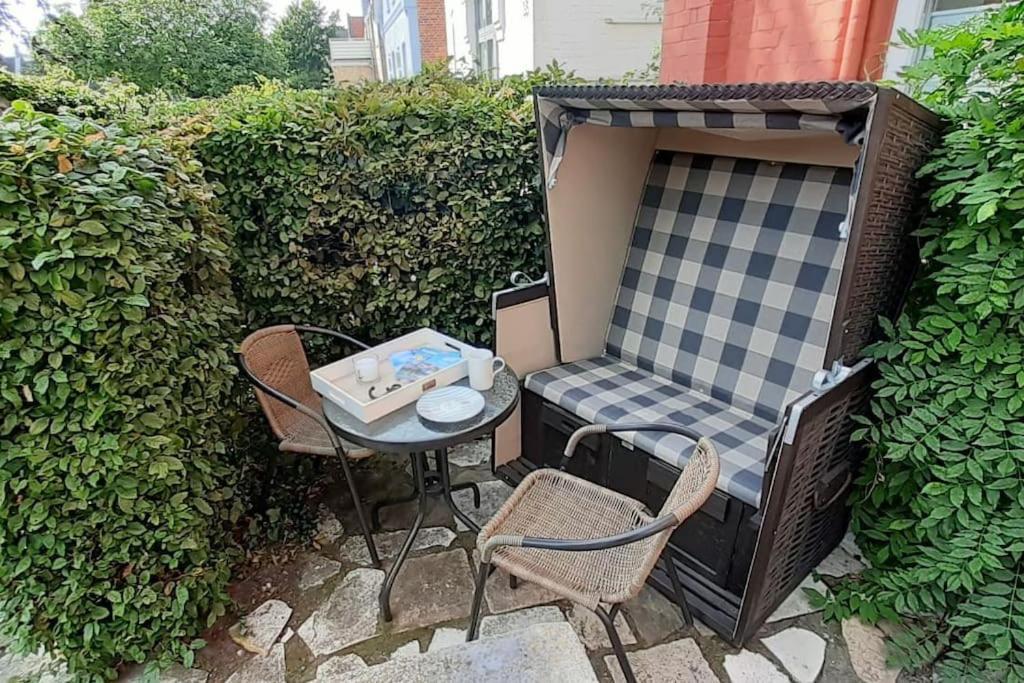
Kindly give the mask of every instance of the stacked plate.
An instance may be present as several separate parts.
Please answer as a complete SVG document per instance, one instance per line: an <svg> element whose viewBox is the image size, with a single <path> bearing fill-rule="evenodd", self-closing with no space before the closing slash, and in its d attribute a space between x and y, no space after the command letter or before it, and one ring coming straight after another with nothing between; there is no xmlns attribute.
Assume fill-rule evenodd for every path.
<svg viewBox="0 0 1024 683"><path fill-rule="evenodd" d="M482 394L470 388L463 386L449 386L429 391L421 396L416 403L416 411L423 419L440 423L456 423L471 419L484 410L485 400Z"/></svg>

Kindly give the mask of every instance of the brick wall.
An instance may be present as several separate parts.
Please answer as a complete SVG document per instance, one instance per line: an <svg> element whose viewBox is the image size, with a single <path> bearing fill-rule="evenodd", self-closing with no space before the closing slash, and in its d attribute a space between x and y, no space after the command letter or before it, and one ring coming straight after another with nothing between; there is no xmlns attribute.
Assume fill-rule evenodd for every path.
<svg viewBox="0 0 1024 683"><path fill-rule="evenodd" d="M691 83L838 79L843 80L870 80L880 76L897 0L682 0L665 0L662 45L661 79L665 82L683 81Z"/></svg>
<svg viewBox="0 0 1024 683"><path fill-rule="evenodd" d="M422 64L446 61L448 57L446 33L444 0L417 0L417 16L419 32L419 38Z"/></svg>

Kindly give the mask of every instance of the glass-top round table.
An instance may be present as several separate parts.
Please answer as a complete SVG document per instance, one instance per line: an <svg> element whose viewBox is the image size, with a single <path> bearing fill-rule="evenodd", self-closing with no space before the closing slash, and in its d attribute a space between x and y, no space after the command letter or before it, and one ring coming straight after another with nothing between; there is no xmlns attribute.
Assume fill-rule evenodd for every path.
<svg viewBox="0 0 1024 683"><path fill-rule="evenodd" d="M460 423L444 424L426 421L419 416L413 403L370 423L365 423L326 398L322 402L325 416L332 427L343 439L382 453L405 454L411 456L414 490L413 494L401 499L378 502L371 507L371 517L375 530L380 528L379 514L382 507L418 500L419 506L416 518L394 563L387 573L380 595L381 608L386 622L392 619L389 597L395 580L413 544L426 516L428 495L441 496L456 517L472 530L478 532L481 526L457 507L452 498L453 491L472 489L475 507L480 507L480 494L476 483L451 484L446 449L492 432L513 413L519 399L519 379L508 367L495 374L493 388L480 392L486 401L483 411L473 418ZM428 470L427 451L434 451L434 470ZM454 385L468 386L468 379L462 379Z"/></svg>
<svg viewBox="0 0 1024 683"><path fill-rule="evenodd" d="M495 375L492 389L480 392L485 398L485 408L475 417L463 422L448 424L429 422L419 416L414 402L370 423L365 423L336 404L324 398L323 405L325 416L339 435L353 443L384 453L407 454L451 447L491 432L511 414L519 399L519 381L515 373L506 367ZM468 386L468 379L464 378L452 386Z"/></svg>

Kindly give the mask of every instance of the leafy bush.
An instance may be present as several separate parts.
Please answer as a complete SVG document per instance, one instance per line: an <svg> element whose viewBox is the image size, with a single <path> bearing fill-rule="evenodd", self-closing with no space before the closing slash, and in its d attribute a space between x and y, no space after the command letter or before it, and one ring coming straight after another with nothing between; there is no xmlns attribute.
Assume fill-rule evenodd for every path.
<svg viewBox="0 0 1024 683"><path fill-rule="evenodd" d="M234 229L236 291L249 325L286 321L312 321L378 340L428 324L465 340L490 340L489 295L517 269L539 275L543 270L539 177L532 108L526 102L531 79L469 82L435 72L411 81L353 87L333 92L291 91L272 84L256 89L240 89L224 100L212 120L199 125L206 131L196 147Z"/></svg>
<svg viewBox="0 0 1024 683"><path fill-rule="evenodd" d="M237 312L228 277L228 250L223 223L213 212L199 165L172 155L158 139L131 135L72 116L41 113L20 101L0 118L0 472L0 627L23 647L56 649L82 677L111 677L117 661L190 660L199 629L223 611L230 558L225 545L227 523L238 515L224 455L235 371L230 351L237 336Z"/></svg>
<svg viewBox="0 0 1024 683"><path fill-rule="evenodd" d="M86 4L80 17L69 11L48 19L34 39L33 47L39 61L47 67L60 66L68 69L81 79L89 81L119 76L135 84L145 93L160 89L179 95L196 96L221 95L237 84L253 84L258 76L273 77L281 74L280 57L262 30L267 16L263 0L106 0Z"/></svg>
<svg viewBox="0 0 1024 683"><path fill-rule="evenodd" d="M1024 82L1020 79L1024 51L1024 9L1015 4L963 25L906 37L912 46L929 50L931 54L906 74L919 95L953 121L925 172L935 180L931 217L921 232L925 268L915 291L916 301L873 351L881 370L871 416L858 435L870 443L871 454L854 496L853 528L874 567L856 581L844 584L827 610L832 615L903 621L905 629L894 637L893 659L902 665L921 665L937 658L939 674L951 680L1024 680L1024 429Z"/></svg>
<svg viewBox="0 0 1024 683"><path fill-rule="evenodd" d="M285 68L289 74L288 82L296 88L315 88L330 82L332 77L329 61L329 42L334 25L328 26L328 18L322 6L314 0L293 0L288 6L282 19L275 27L271 37L283 60ZM337 12L330 19L337 21Z"/></svg>

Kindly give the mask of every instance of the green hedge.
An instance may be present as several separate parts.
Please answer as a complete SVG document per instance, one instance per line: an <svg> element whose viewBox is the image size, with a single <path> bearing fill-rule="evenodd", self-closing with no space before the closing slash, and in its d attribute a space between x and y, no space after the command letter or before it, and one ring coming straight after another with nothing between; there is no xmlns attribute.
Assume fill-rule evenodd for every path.
<svg viewBox="0 0 1024 683"><path fill-rule="evenodd" d="M197 632L223 612L230 569L239 549L308 530L308 520L295 515L311 480L308 457L295 464L265 514L254 514L248 501L258 491L268 429L246 385L237 381L232 355L246 328L288 320L308 321L378 340L427 324L478 343L490 341L489 295L515 270L542 273L541 198L529 88L540 76L502 81L463 81L435 72L412 81L325 91L293 91L274 84L240 89L219 100L169 101L159 96L137 98L130 86L109 85L96 91L63 78L21 79L0 73L0 97L33 99L39 111L20 102L0 118L0 629L29 650L42 645L63 655L82 678L110 676L120 661L191 659Z"/></svg>
<svg viewBox="0 0 1024 683"><path fill-rule="evenodd" d="M38 113L22 101L0 117L0 532L0 627L30 650L40 645L61 653L80 676L110 677L118 660L190 659L195 635L224 609L229 566L225 529L238 512L224 455L235 372L231 351L237 337L238 314L228 278L229 256L223 222L210 210L210 196L197 163L182 161L154 137L137 137L72 116Z"/></svg>
<svg viewBox="0 0 1024 683"><path fill-rule="evenodd" d="M233 227L235 288L249 326L285 321L311 321L378 341L426 324L467 340L487 342L492 335L488 302L491 291L505 286L512 271L522 270L539 276L543 272L541 211L536 141L532 109L527 100L531 79L467 82L434 72L413 81L346 88L338 91L291 91L275 85L239 90L222 102L196 148Z"/></svg>

